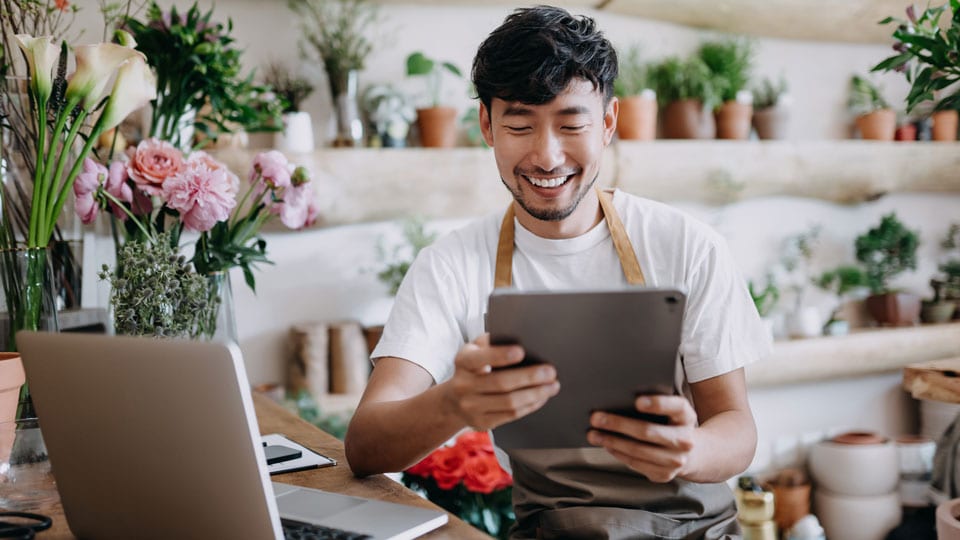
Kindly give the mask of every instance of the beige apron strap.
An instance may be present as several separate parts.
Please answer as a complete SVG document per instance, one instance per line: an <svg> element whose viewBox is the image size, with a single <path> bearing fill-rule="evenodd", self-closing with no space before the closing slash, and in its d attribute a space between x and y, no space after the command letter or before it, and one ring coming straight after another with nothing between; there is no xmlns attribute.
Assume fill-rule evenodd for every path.
<svg viewBox="0 0 960 540"><path fill-rule="evenodd" d="M623 271L628 283L632 285L645 285L645 279L637 258L623 224L612 203L613 195L612 191L602 190L599 186L596 190L612 240L619 257Z"/></svg>
<svg viewBox="0 0 960 540"><path fill-rule="evenodd" d="M512 202L506 211L503 219L499 236L498 246L496 255L494 288L510 287L512 284L512 259L514 247L514 207Z"/></svg>

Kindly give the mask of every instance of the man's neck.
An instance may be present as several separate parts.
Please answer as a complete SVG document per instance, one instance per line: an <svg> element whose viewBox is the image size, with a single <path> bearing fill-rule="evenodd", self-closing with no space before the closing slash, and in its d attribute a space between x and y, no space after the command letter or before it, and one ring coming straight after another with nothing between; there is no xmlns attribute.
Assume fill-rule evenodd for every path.
<svg viewBox="0 0 960 540"><path fill-rule="evenodd" d="M603 215L597 194L594 189L590 189L583 197L575 210L564 219L556 221L546 221L538 219L530 215L518 204L514 202L514 209L518 220L523 227L537 236L548 239L563 239L577 237L589 231L603 219Z"/></svg>

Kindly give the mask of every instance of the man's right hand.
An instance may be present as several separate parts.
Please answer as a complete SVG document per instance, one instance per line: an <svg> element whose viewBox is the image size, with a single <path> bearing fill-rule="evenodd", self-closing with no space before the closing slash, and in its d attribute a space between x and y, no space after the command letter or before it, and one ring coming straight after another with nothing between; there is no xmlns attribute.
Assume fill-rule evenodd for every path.
<svg viewBox="0 0 960 540"><path fill-rule="evenodd" d="M466 425L478 430L487 430L530 414L543 406L548 400L559 392L560 387L554 366L542 364L506 369L494 369L519 364L524 357L524 350L518 345L491 346L487 333L461 348L455 359L455 372L451 379L443 383L445 400L452 412L461 418Z"/></svg>

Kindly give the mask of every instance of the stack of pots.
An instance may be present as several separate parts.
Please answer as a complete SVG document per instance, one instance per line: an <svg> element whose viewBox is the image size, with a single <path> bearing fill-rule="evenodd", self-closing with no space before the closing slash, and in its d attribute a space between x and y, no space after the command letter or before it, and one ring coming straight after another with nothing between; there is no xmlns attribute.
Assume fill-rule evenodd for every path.
<svg viewBox="0 0 960 540"><path fill-rule="evenodd" d="M897 446L893 441L871 432L849 432L817 443L811 448L809 459L809 469L815 481L814 512L819 517L828 538L848 540L883 540L890 531L901 522L901 507L898 485L900 470Z"/></svg>

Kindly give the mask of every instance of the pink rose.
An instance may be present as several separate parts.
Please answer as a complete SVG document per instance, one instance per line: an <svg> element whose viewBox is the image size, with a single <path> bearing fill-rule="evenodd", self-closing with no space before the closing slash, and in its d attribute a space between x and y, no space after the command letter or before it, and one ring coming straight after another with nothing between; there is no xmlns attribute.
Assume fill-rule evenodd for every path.
<svg viewBox="0 0 960 540"><path fill-rule="evenodd" d="M255 158L253 164L250 178L250 182L255 185L262 184L258 186L258 193L267 189L277 190L287 188L291 183L291 173L288 160L281 152L272 149L271 151L259 153Z"/></svg>
<svg viewBox="0 0 960 540"><path fill-rule="evenodd" d="M95 199L96 192L108 174L107 168L88 157L83 161L83 168L74 181L73 190L75 197L75 210L82 223L87 224L92 223L98 215L99 207Z"/></svg>
<svg viewBox="0 0 960 540"><path fill-rule="evenodd" d="M151 138L141 141L133 152L127 166L127 173L139 187L148 194L154 196L162 194L164 182L179 173L184 167L183 154L168 142Z"/></svg>
<svg viewBox="0 0 960 540"><path fill-rule="evenodd" d="M216 223L228 219L230 210L237 204L232 189L232 182L225 169L212 170L201 160L195 160L187 163L181 172L164 183L163 194L167 206L180 212L181 220L187 229L199 232L209 231Z"/></svg>

